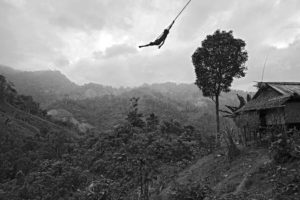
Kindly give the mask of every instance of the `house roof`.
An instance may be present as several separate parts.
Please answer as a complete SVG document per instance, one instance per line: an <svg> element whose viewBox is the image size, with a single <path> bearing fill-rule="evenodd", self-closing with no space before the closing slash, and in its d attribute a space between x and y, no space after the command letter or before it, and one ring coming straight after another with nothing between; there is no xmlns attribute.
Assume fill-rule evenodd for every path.
<svg viewBox="0 0 300 200"><path fill-rule="evenodd" d="M236 112L238 112L254 110L258 110L274 108L283 107L286 101L290 100L292 98L296 97L300 98L300 82L260 82L256 85L259 89L253 97L254 98L250 101L243 107ZM279 94L276 97L256 98L265 91L265 88L271 88Z"/></svg>
<svg viewBox="0 0 300 200"><path fill-rule="evenodd" d="M283 95L296 95L300 96L300 82L264 82L262 83L266 84L271 87L275 90Z"/></svg>

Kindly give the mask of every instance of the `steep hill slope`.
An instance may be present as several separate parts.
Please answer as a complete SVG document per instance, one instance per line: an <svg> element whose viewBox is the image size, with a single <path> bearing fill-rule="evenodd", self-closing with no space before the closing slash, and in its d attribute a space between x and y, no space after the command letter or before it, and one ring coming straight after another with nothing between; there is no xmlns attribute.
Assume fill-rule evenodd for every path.
<svg viewBox="0 0 300 200"><path fill-rule="evenodd" d="M249 148L245 148L237 159L230 163L225 156L217 152L201 158L189 167L188 167L178 174L174 182L167 186L159 195L152 198L165 200L170 199L174 193L173 189L174 185L179 185L183 188L198 184L207 186L211 189L207 194L207 200L213 199L222 200L249 200L259 200L272 199L276 200L287 199L295 200L300 198L300 188L293 188L289 191L279 191L278 189L283 187L285 182L285 184L298 185L300 180L296 178L300 174L299 161L300 160L278 165L272 162L266 149Z"/></svg>
<svg viewBox="0 0 300 200"><path fill-rule="evenodd" d="M70 131L68 128L62 127L47 120L23 111L9 104L4 102L0 102L0 113L2 117L2 123L5 123L5 120L9 119L9 123L11 127L18 127L25 128L29 130L30 130L31 135L34 134L34 135L39 134L43 131L47 130L63 132L71 137L77 137L77 133L73 131Z"/></svg>

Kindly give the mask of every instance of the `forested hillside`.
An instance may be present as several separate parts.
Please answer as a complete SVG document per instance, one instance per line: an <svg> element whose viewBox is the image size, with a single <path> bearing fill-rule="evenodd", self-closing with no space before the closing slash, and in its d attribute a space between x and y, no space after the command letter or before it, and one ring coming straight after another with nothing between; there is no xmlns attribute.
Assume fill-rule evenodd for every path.
<svg viewBox="0 0 300 200"><path fill-rule="evenodd" d="M208 98L203 96L196 85L190 84L163 83L157 84L145 85L133 88L115 88L108 86L104 86L97 84L87 84L80 86L73 83L62 74L57 71L25 72L14 70L12 68L1 66L0 72L7 76L9 80L13 82L19 93L32 96L34 100L40 103L43 108L48 110L55 109L63 109L73 114L77 120L86 121L93 125L105 130L109 129L123 120L128 111L129 99L133 97L140 97L140 110L146 114L157 113L164 120L176 120L184 124L188 123L196 127L203 132L214 132L215 119L214 118L214 103ZM233 105L238 104L236 93L246 97L246 92L240 91L234 91L227 93L223 93L220 98L221 105Z"/></svg>

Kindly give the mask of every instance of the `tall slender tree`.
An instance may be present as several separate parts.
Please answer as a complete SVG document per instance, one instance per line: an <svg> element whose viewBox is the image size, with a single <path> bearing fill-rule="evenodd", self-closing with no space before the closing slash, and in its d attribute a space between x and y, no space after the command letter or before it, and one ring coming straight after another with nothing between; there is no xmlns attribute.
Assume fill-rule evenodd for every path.
<svg viewBox="0 0 300 200"><path fill-rule="evenodd" d="M235 78L240 78L245 76L245 72L247 69L244 63L247 61L248 57L247 51L245 49L246 44L243 40L234 38L232 32L233 31L222 31L218 30L212 35L208 35L204 41L202 41L202 46L197 48L192 57L192 61L195 68L196 77L196 81L195 83L203 93L204 96L209 97L215 102L215 106L217 129L217 135L220 131L219 106L219 97L222 92L229 92L234 77Z"/></svg>

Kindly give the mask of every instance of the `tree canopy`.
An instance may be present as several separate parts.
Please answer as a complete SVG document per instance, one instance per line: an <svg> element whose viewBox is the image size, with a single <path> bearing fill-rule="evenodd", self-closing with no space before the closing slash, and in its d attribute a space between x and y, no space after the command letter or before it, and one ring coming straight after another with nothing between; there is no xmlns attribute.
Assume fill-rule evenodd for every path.
<svg viewBox="0 0 300 200"><path fill-rule="evenodd" d="M222 91L228 92L234 77L237 78L244 77L246 69L245 62L247 61L248 57L247 51L245 49L246 44L243 40L234 38L231 30L229 32L217 30L213 35L208 35L202 43L202 47L198 47L192 56L192 61L195 67L196 76L197 76L196 84L203 92L204 96L215 97L215 95L219 95Z"/></svg>

